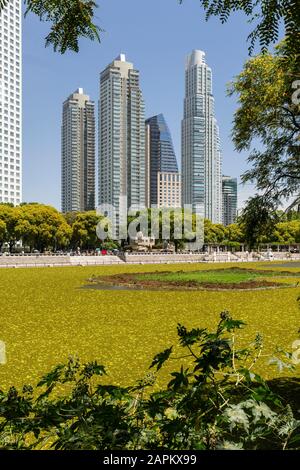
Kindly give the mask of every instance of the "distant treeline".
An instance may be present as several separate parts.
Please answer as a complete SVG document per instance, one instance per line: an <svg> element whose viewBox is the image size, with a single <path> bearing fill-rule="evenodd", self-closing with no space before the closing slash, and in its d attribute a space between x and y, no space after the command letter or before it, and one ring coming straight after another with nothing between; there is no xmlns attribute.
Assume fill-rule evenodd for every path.
<svg viewBox="0 0 300 470"><path fill-rule="evenodd" d="M115 248L119 245L111 240L102 241L98 239L95 228L102 217L96 214L96 211L68 213L64 215L53 207L36 203L24 203L17 207L7 204L0 204L0 251L6 245L12 253L15 249L17 242L22 241L22 245L31 251L36 249L42 252L46 250L59 250L72 249L93 250L97 248ZM238 247L248 239L242 221L226 227L220 224L214 224L205 219L204 226L205 243L224 245L230 247ZM296 211L286 215L281 213L280 222L274 225L271 235L258 237L257 243L270 243L291 244L300 243L300 216ZM170 240L175 242L173 233L171 224ZM184 248L184 241L180 241L176 247ZM149 210L149 222L151 218L151 210ZM163 241L159 239L158 243Z"/></svg>

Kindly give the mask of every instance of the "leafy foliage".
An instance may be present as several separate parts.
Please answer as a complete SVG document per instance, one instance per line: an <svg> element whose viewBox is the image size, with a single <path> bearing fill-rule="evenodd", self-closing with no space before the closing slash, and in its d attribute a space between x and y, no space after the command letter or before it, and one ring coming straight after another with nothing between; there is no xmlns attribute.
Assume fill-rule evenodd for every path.
<svg viewBox="0 0 300 470"><path fill-rule="evenodd" d="M256 26L250 34L248 40L250 41L249 52L252 53L256 42L258 42L262 50L266 52L267 48L278 41L281 20L284 24L287 43L287 53L290 55L299 54L300 48L300 12L298 0L199 0L206 11L206 19L215 16L219 17L222 23L227 22L231 14L238 11L245 13L251 23L256 22ZM185 0L179 0L181 4Z"/></svg>
<svg viewBox="0 0 300 470"><path fill-rule="evenodd" d="M293 84L300 72L300 63L296 56L285 57L286 42L278 46L274 55L270 54L259 55L249 60L245 65L244 69L231 85L229 93L238 95L239 107L235 114L234 120L233 137L235 146L238 151L246 151L251 150L248 160L251 166L242 177L243 182L255 182L259 194L249 200L249 204L244 213L245 230L249 239L257 239L258 233L267 235L271 224L276 223L276 212L279 206L293 197L295 206L299 198L300 174L300 129L299 118L300 106L292 101Z"/></svg>
<svg viewBox="0 0 300 470"><path fill-rule="evenodd" d="M37 249L41 251L49 249L63 249L70 248L75 249L79 247L84 250L88 249L103 248L109 250L119 248L118 243L109 239L102 241L97 238L96 229L97 223L103 218L94 211L61 214L53 207L35 203L22 203L19 207L14 207L9 204L0 204L0 252L6 242L12 252L17 241L22 240L24 248ZM251 247L260 242L276 242L289 244L300 243L300 220L297 212L290 211L288 215L277 212L272 204L267 205L264 198L259 199L253 198L249 203L244 213L242 220L237 223L225 227L220 224L213 224L208 220L204 220L204 228L205 244L220 244L238 249L241 243L247 243ZM171 218L170 231L170 239L175 242L174 229L174 219ZM185 240L177 240L182 243L181 249L185 247ZM149 228L150 226L151 210L149 210ZM162 232L160 231L160 242L162 243ZM177 248L181 248L178 243Z"/></svg>
<svg viewBox="0 0 300 470"><path fill-rule="evenodd" d="M95 248L99 243L96 232L96 228L97 224L101 218L96 213L96 211L88 211L83 213L79 212L75 214L67 214L66 217L70 222L72 229L72 235L71 244L72 248L79 247L84 249L88 249ZM70 216L74 216L73 220L70 220Z"/></svg>
<svg viewBox="0 0 300 470"><path fill-rule="evenodd" d="M179 345L189 360L190 366L181 365L173 372L167 388L157 391L151 391L156 377L149 373L133 387L122 387L104 384L101 379L106 373L105 368L96 362L81 364L77 358L70 358L67 364L59 364L43 377L35 389L26 385L20 393L12 386L8 392L0 391L0 449L42 449L49 448L62 450L99 449L155 449L159 448L176 449L275 449L300 448L300 421L294 416L291 406L287 405L274 393L266 382L252 370L262 352L262 342L259 335L248 348L238 349L235 331L246 325L240 321L233 319L228 312L222 312L216 331L210 332L205 329L187 330L183 325L178 325ZM172 358L173 348L169 348L155 357L150 367L159 369Z"/></svg>
<svg viewBox="0 0 300 470"><path fill-rule="evenodd" d="M288 55L299 54L300 46L300 33L299 29L300 17L299 4L298 0L199 0L206 12L206 19L215 16L219 17L222 23L227 22L231 14L238 11L244 12L249 18L250 23L256 22L256 26L247 39L250 41L249 53L253 51L256 41L264 52L273 43L278 41L281 21L284 23ZM46 38L46 45L53 45L54 49L62 53L70 50L78 52L78 41L81 36L94 40L100 40L101 29L93 23L97 3L93 0L70 0L66 1L56 0L25 0L27 14L31 12L37 15L41 20L52 24L50 32ZM8 5L9 0L0 0L0 9ZM179 0L180 4L185 0Z"/></svg>
<svg viewBox="0 0 300 470"><path fill-rule="evenodd" d="M22 239L23 243L32 249L35 248L41 251L49 247L64 247L69 244L72 232L70 227L62 215L57 210L50 206L33 203L31 204L24 204L15 208L4 204L0 204L0 221L4 222L6 227L1 240L1 231L0 234L0 246L5 242L9 243L11 252L17 240Z"/></svg>
<svg viewBox="0 0 300 470"><path fill-rule="evenodd" d="M97 5L94 0L70 0L62 2L61 0L27 0L27 9L25 15L31 12L37 15L41 21L52 22L51 30L46 39L46 46L53 45L55 51L57 50L62 53L71 50L77 52L79 51L78 40L81 36L94 40L101 40L99 35L100 29L93 23L94 11Z"/></svg>
<svg viewBox="0 0 300 470"><path fill-rule="evenodd" d="M273 204L272 204L262 196L254 196L247 201L247 204L242 213L242 217L241 217L245 234L245 238L250 248L253 248L261 239L263 235L266 240L271 240L274 226L279 220Z"/></svg>
<svg viewBox="0 0 300 470"><path fill-rule="evenodd" d="M0 9L3 8L8 5L9 1L10 0L0 0Z"/></svg>
<svg viewBox="0 0 300 470"><path fill-rule="evenodd" d="M100 35L101 29L93 23L94 17L94 12L97 5L94 0L70 0L66 1L56 0L25 0L26 9L25 16L32 13L38 16L41 21L51 23L51 28L49 33L45 39L46 46L52 45L55 51L58 51L63 54L68 50L79 52L79 38L86 38L100 41ZM0 0L0 10L8 5L10 0Z"/></svg>

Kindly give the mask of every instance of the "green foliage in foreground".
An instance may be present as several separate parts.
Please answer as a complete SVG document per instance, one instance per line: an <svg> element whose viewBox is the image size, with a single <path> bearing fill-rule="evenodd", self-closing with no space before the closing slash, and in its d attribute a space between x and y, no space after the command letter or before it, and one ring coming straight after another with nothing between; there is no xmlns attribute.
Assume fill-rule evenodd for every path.
<svg viewBox="0 0 300 470"><path fill-rule="evenodd" d="M26 385L20 394L13 386L7 393L0 391L0 449L41 449L52 448L61 450L100 449L155 449L159 448L176 449L277 449L300 448L300 421L294 417L291 406L285 404L253 369L262 352L262 339L259 334L248 348L239 349L236 344L236 331L246 325L241 321L232 319L228 312L223 312L216 330L210 333L207 329L195 328L189 331L179 324L177 329L180 347L184 353L179 359L190 358L190 369L183 366L171 373L171 379L166 388L156 392L151 391L155 380L155 373L148 374L133 387L121 387L103 384L101 379L106 373L105 368L96 362L81 364L77 359L70 359L67 364L60 364L40 380L36 390ZM173 356L173 346L154 356L150 369L159 371ZM288 353L285 362L275 357L271 362L292 369L291 357ZM70 392L55 393L62 387Z"/></svg>
<svg viewBox="0 0 300 470"><path fill-rule="evenodd" d="M278 40L280 32L280 23L282 22L284 26L287 43L287 55L295 54L299 54L300 36L299 29L300 17L298 0L217 0L200 0L201 5L205 8L207 19L213 16L218 17L222 23L226 23L233 13L239 11L245 14L249 19L249 23L257 24L249 35L248 39L250 42L249 53L253 52L256 42L258 42L262 50L266 53L267 47ZM179 0L181 4L185 0Z"/></svg>
<svg viewBox="0 0 300 470"><path fill-rule="evenodd" d="M53 45L54 50L63 54L69 50L79 52L79 38L86 38L100 41L100 35L101 30L98 26L94 24L94 11L97 5L93 0L70 0L66 1L56 0L24 0L25 8L25 16L30 13L37 15L40 21L50 23L50 31L45 40L45 46ZM0 0L0 10L9 4L10 0Z"/></svg>
<svg viewBox="0 0 300 470"><path fill-rule="evenodd" d="M280 21L284 24L287 41L287 54L299 53L300 36L299 31L299 24L300 18L298 0L278 0L274 1L266 0L199 0L205 10L207 19L213 16L219 17L224 24L234 12L240 11L246 14L250 22L257 22L255 27L247 38L250 42L249 52L253 51L255 43L258 42L263 51L278 39ZM41 21L50 22L51 27L50 32L46 38L46 45L52 44L54 49L62 53L71 50L78 52L79 48L78 42L81 37L100 40L99 34L102 30L94 23L95 17L95 11L98 6L94 0L70 0L66 1L56 0L23 0L26 7L26 14L30 12L37 15ZM10 0L0 0L0 12L3 7L8 5ZM179 0L180 4L185 0Z"/></svg>

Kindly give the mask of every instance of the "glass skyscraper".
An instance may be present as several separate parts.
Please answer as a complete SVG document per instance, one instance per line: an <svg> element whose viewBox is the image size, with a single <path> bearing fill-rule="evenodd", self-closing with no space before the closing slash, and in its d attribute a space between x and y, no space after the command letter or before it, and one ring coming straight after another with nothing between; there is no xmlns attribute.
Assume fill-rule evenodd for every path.
<svg viewBox="0 0 300 470"><path fill-rule="evenodd" d="M227 226L228 225L232 224L236 221L237 213L237 179L229 176L222 176L222 183L223 205L223 225Z"/></svg>
<svg viewBox="0 0 300 470"><path fill-rule="evenodd" d="M139 83L139 71L135 70L132 63L127 62L125 55L121 54L118 58L111 63L101 74L100 81L99 124L99 205L109 205L114 207L117 227L122 222L120 216L121 212L125 211L126 207L141 208L145 207L145 119L144 102Z"/></svg>
<svg viewBox="0 0 300 470"><path fill-rule="evenodd" d="M22 201L22 0L10 0L6 6L0 10L0 202L18 204Z"/></svg>
<svg viewBox="0 0 300 470"><path fill-rule="evenodd" d="M163 187L159 188L161 182L166 181L171 183L167 186L174 190L178 190L179 176L177 161L170 132L163 115L159 114L146 120L146 192L147 206L159 205L160 191L167 191L167 187ZM176 200L178 205L178 197L174 198L169 192L168 196L170 200L170 206L172 201ZM163 178L158 175L160 174L164 174ZM176 174L178 175L177 179L175 178Z"/></svg>
<svg viewBox="0 0 300 470"><path fill-rule="evenodd" d="M222 198L221 159L219 130L215 116L214 99L212 92L212 72L205 61L205 53L195 49L187 58L185 73L185 84L184 117L182 123L182 201L183 205L189 205L201 215L215 223L222 223Z"/></svg>

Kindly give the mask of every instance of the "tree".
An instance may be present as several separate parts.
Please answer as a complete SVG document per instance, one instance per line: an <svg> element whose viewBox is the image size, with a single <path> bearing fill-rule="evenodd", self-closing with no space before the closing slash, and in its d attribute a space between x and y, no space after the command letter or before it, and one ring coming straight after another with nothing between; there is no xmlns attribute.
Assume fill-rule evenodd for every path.
<svg viewBox="0 0 300 470"><path fill-rule="evenodd" d="M245 13L251 23L256 21L256 26L249 36L250 46L248 51L252 52L255 44L258 40L261 50L266 51L267 47L278 41L280 25L283 20L287 42L287 54L299 54L300 48L300 33L299 29L300 17L299 0L199 0L206 13L206 19L215 16L219 17L222 23L226 23L231 14L238 11ZM101 29L94 24L95 10L98 6L94 0L70 0L66 1L56 0L25 0L27 14L31 12L37 15L41 21L52 23L50 31L46 38L46 46L53 45L54 49L62 53L68 50L78 52L79 48L78 43L80 37L86 37L92 40L100 40ZM0 10L6 5L12 0L0 0ZM179 0L179 3L184 3L184 0Z"/></svg>
<svg viewBox="0 0 300 470"><path fill-rule="evenodd" d="M294 74L297 66L297 57L291 56L287 59L284 52L286 47L286 43L281 43L276 49L275 54L261 54L249 60L245 65L244 69L230 86L229 94L238 94L239 107L234 116L233 138L235 147L238 151L250 151L248 161L252 167L242 176L242 181L255 183L258 191L257 195L250 199L244 218L255 220L255 213L250 217L250 209L257 211L264 211L267 207L270 212L270 219L277 218L275 214L280 206L290 198L294 197L294 203L290 206L289 211L296 204L300 196L299 190L300 184L300 123L299 119L300 105L292 100ZM259 227L258 223L252 224L252 228L258 233L263 233L266 227L266 213L259 219L265 223ZM251 231L251 225L247 224L247 228Z"/></svg>
<svg viewBox="0 0 300 470"><path fill-rule="evenodd" d="M226 23L232 13L239 11L245 13L251 23L256 22L256 26L250 34L248 38L250 42L249 52L252 53L257 40L263 52L266 52L267 48L278 41L281 22L284 24L287 47L286 51L288 55L300 55L300 15L299 0L200 0L201 5L203 6L206 12L206 19L215 16L219 17L222 23ZM185 0L179 0L181 4Z"/></svg>
<svg viewBox="0 0 300 470"><path fill-rule="evenodd" d="M9 244L9 249L11 253L15 244L19 239L19 235L17 230L17 226L19 221L20 215L20 208L15 208L9 204L0 204L0 221L5 222L6 229L4 234L4 238L2 240L2 244L5 242Z"/></svg>
<svg viewBox="0 0 300 470"><path fill-rule="evenodd" d="M50 31L45 40L46 46L52 45L55 51L58 51L63 54L68 50L79 52L79 38L83 37L93 40L100 40L99 34L102 30L93 23L94 15L94 11L97 6L96 2L92 0L69 0L65 1L59 0L25 0L26 9L25 16L30 13L37 15L41 21L51 23ZM0 9L9 4L11 0L0 0Z"/></svg>
<svg viewBox="0 0 300 470"><path fill-rule="evenodd" d="M226 231L224 226L220 224L213 224L210 220L206 219L205 218L204 225L205 243L215 244L219 244L223 243L226 237L225 235Z"/></svg>
<svg viewBox="0 0 300 470"><path fill-rule="evenodd" d="M289 244L300 243L300 220L293 220L295 221L285 222L281 222L276 225L274 232L274 241L284 244Z"/></svg>
<svg viewBox="0 0 300 470"><path fill-rule="evenodd" d="M290 210L292 211L288 211L286 215L286 219L289 221L298 220L300 220L300 212L299 210L295 211L297 210Z"/></svg>
<svg viewBox="0 0 300 470"><path fill-rule="evenodd" d="M0 218L0 252L1 254L3 244L6 238L7 231L6 227L6 223L2 220Z"/></svg>
<svg viewBox="0 0 300 470"><path fill-rule="evenodd" d="M77 213L72 225L73 234L71 242L73 248L79 247L82 249L94 249L98 246L100 246L100 242L97 236L96 232L96 228L98 223L101 218L95 211L87 211L89 212ZM68 219L70 220L70 215L67 215Z"/></svg>
<svg viewBox="0 0 300 470"><path fill-rule="evenodd" d="M234 242L243 243L245 240L245 236L243 228L244 227L240 224L235 223L225 227L225 234L226 240L230 242Z"/></svg>
<svg viewBox="0 0 300 470"><path fill-rule="evenodd" d="M53 207L39 204L25 204L20 209L19 221L16 227L16 231L19 239L22 239L23 243L29 246L31 250L35 248L41 251L50 248L54 249L68 247L72 234L72 229L67 223L62 215Z"/></svg>
<svg viewBox="0 0 300 470"><path fill-rule="evenodd" d="M269 242L272 238L274 226L279 220L277 213L273 209L273 205L262 196L256 196L249 199L246 206L243 211L240 219L245 233L245 240L251 250L253 248L260 242Z"/></svg>

